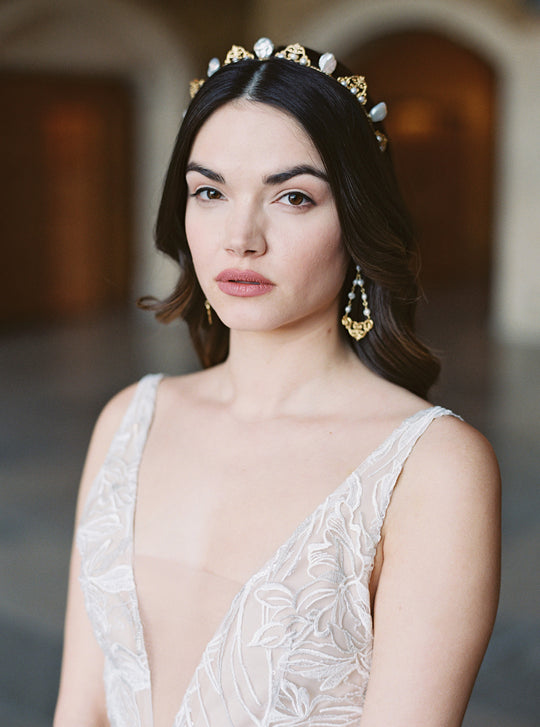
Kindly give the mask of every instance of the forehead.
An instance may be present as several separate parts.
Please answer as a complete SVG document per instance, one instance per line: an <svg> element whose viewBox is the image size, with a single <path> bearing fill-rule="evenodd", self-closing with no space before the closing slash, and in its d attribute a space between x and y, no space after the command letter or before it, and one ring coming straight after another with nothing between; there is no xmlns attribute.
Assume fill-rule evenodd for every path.
<svg viewBox="0 0 540 727"><path fill-rule="evenodd" d="M190 161L204 162L213 168L238 167L242 165L256 165L262 169L273 171L279 167L308 162L324 171L324 165L311 139L299 122L290 114L263 103L246 100L238 100L222 106L211 115L203 125L195 138L190 156Z"/></svg>

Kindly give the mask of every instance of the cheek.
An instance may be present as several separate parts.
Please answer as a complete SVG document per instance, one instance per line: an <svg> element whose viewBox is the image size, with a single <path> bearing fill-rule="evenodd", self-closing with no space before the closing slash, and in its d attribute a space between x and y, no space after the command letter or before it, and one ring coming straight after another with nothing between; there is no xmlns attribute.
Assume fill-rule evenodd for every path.
<svg viewBox="0 0 540 727"><path fill-rule="evenodd" d="M331 299L338 295L342 287L347 272L349 257L338 237L331 245L327 244L320 247L306 246L309 252L306 256L305 252L298 267L302 272L302 281L301 285L308 295L310 290L317 296L322 295L327 298Z"/></svg>
<svg viewBox="0 0 540 727"><path fill-rule="evenodd" d="M294 221L293 225L284 224L282 229L277 230L276 240L289 240L287 247L289 256L303 259L302 267L324 265L333 268L337 267L346 269L348 259L348 255L341 240L341 230L336 213L330 213L324 209L319 215L311 213Z"/></svg>
<svg viewBox="0 0 540 727"><path fill-rule="evenodd" d="M200 232L196 217L190 209L189 201L186 210L184 224L185 228L186 236L190 250L193 252L193 248L196 247L196 242L199 238Z"/></svg>
<svg viewBox="0 0 540 727"><path fill-rule="evenodd" d="M341 237L341 230L337 223L330 223L319 227L312 239L310 247L312 251L312 263L326 272L328 277L337 277L344 279L347 269L349 260L349 256L343 245Z"/></svg>
<svg viewBox="0 0 540 727"><path fill-rule="evenodd" d="M193 221L190 222L186 214L185 228L187 240L196 277L203 291L205 291L205 281L207 280L209 267L210 263L208 251L208 247L201 235L202 231L198 227Z"/></svg>
<svg viewBox="0 0 540 727"><path fill-rule="evenodd" d="M200 220L196 214L190 213L188 207L185 217L185 229L187 241L196 270L201 263L204 263L205 254L209 249L208 231L206 227L202 225Z"/></svg>

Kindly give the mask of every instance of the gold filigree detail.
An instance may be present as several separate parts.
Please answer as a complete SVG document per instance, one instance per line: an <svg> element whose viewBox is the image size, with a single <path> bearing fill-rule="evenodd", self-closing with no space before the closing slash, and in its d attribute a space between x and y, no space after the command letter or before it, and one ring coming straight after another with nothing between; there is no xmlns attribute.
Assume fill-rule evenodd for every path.
<svg viewBox="0 0 540 727"><path fill-rule="evenodd" d="M372 329L374 324L372 319L370 318L363 321L355 321L348 316L344 315L341 322L351 336L357 341L361 339Z"/></svg>
<svg viewBox="0 0 540 727"><path fill-rule="evenodd" d="M193 99L200 89L204 83L206 79L194 79L190 81L189 89L190 97Z"/></svg>
<svg viewBox="0 0 540 727"><path fill-rule="evenodd" d="M376 130L375 134L380 150L384 152L386 149L388 145L388 140L386 136L381 132Z"/></svg>
<svg viewBox="0 0 540 727"><path fill-rule="evenodd" d="M361 104L365 104L367 99L367 83L364 76L356 75L352 75L354 76L338 77L337 80L341 84L357 97Z"/></svg>
<svg viewBox="0 0 540 727"><path fill-rule="evenodd" d="M298 43L291 44L277 54L278 57L293 61L307 67L311 67L311 62L303 46Z"/></svg>
<svg viewBox="0 0 540 727"><path fill-rule="evenodd" d="M224 64L225 65L247 59L253 59L255 58L254 54L246 50L243 46L233 45L227 54L225 59Z"/></svg>
<svg viewBox="0 0 540 727"><path fill-rule="evenodd" d="M212 309L210 304L208 300L206 299L204 303L204 306L206 310L208 323L210 325L212 325L213 321L212 320Z"/></svg>

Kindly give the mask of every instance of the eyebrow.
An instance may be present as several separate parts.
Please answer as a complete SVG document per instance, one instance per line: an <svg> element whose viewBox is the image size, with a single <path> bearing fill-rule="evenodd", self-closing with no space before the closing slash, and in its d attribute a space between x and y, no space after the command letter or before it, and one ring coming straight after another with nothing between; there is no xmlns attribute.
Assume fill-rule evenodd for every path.
<svg viewBox="0 0 540 727"><path fill-rule="evenodd" d="M310 175L327 182L328 180L326 173L309 165L304 164L302 165L298 165L287 170L270 175L264 178L264 183L270 185L278 185L300 175Z"/></svg>
<svg viewBox="0 0 540 727"><path fill-rule="evenodd" d="M284 171L269 175L263 179L264 184L271 185L279 185L297 176L304 175L310 175L328 182L326 173L308 164L300 164ZM189 162L186 168L186 173L193 171L198 172L212 181L223 184L225 183L224 177L220 174L200 165L195 162Z"/></svg>
<svg viewBox="0 0 540 727"><path fill-rule="evenodd" d="M186 174L191 171L197 172L214 182L224 184L225 180L223 176L213 171L194 162L188 162L186 169Z"/></svg>

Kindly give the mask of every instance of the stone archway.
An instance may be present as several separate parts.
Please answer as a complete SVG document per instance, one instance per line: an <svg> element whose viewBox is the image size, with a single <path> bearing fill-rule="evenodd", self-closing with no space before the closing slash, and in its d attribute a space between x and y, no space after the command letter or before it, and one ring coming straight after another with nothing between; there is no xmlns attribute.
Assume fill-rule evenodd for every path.
<svg viewBox="0 0 540 727"><path fill-rule="evenodd" d="M75 0L15 0L0 5L0 69L11 69L20 72L37 70L63 74L96 74L124 79L134 88L135 112L134 219L134 279L132 284L138 294L151 292L160 295L169 288L175 274L172 267L154 253L152 243L152 232L164 171L185 102L191 71L191 61L183 52L177 36L171 34L159 17L123 0L96 0L91 3Z"/></svg>
<svg viewBox="0 0 540 727"><path fill-rule="evenodd" d="M439 34L429 31L409 31L403 30L367 42L343 60L350 68L359 69L368 78L372 96L377 99L381 88L390 110L386 125L398 174L405 198L412 213L421 253L421 281L426 290L451 288L476 290L478 295L487 294L492 264L492 218L493 214L496 80L492 67L475 53Z"/></svg>

